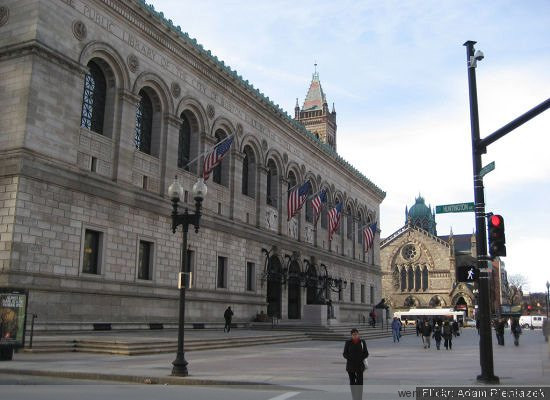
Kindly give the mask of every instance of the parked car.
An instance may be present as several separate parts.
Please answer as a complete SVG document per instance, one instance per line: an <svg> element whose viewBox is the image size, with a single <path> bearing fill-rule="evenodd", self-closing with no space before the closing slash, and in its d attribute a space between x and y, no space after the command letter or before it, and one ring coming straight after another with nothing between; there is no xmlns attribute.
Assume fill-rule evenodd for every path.
<svg viewBox="0 0 550 400"><path fill-rule="evenodd" d="M476 321L473 319L469 318L465 318L463 325L465 327L476 327Z"/></svg>
<svg viewBox="0 0 550 400"><path fill-rule="evenodd" d="M533 315L529 315L527 316L521 316L519 320L519 323L522 328L542 328L543 326L544 320L546 320L546 316Z"/></svg>

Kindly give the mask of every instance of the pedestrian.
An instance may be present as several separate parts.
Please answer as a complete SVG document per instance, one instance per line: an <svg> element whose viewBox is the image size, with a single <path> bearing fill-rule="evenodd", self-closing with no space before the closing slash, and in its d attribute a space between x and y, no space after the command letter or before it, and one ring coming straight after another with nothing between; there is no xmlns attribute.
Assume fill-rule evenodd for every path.
<svg viewBox="0 0 550 400"><path fill-rule="evenodd" d="M432 332L432 328L428 320L425 320L424 324L422 327L422 335L424 346L425 349L430 347L430 340Z"/></svg>
<svg viewBox="0 0 550 400"><path fill-rule="evenodd" d="M443 323L442 334L443 332L444 345L447 350L452 350L452 336L453 338L452 331L452 327L448 320L445 320Z"/></svg>
<svg viewBox="0 0 550 400"><path fill-rule="evenodd" d="M405 321L403 325L403 332L407 331L406 330L406 328L408 324L408 320L409 319L405 318Z"/></svg>
<svg viewBox="0 0 550 400"><path fill-rule="evenodd" d="M395 316L391 324L393 339L394 344L397 340L398 343L400 340L401 334L400 332L401 328L401 324L400 320L396 317Z"/></svg>
<svg viewBox="0 0 550 400"><path fill-rule="evenodd" d="M436 325L434 331L433 338L435 339L436 345L437 350L440 350L440 346L442 337L441 329L439 325Z"/></svg>
<svg viewBox="0 0 550 400"><path fill-rule="evenodd" d="M230 333L231 325L232 318L234 314L230 306L228 306L224 313L225 324L224 328L224 332Z"/></svg>
<svg viewBox="0 0 550 400"><path fill-rule="evenodd" d="M376 326L376 314L374 309L370 312L369 317L370 315L370 323L373 328Z"/></svg>
<svg viewBox="0 0 550 400"><path fill-rule="evenodd" d="M520 335L522 332L521 327L517 318L513 317L511 323L511 332L514 337L514 343L517 347L519 344L519 339Z"/></svg>
<svg viewBox="0 0 550 400"><path fill-rule="evenodd" d="M497 339L497 343L502 346L504 346L505 345L504 340L504 334L505 322L504 318L499 318L499 319L495 321L494 326L495 324L495 331Z"/></svg>
<svg viewBox="0 0 550 400"><path fill-rule="evenodd" d="M452 323L452 332L454 337L456 337L460 335L459 330L459 325L457 321L455 319Z"/></svg>
<svg viewBox="0 0 550 400"><path fill-rule="evenodd" d="M476 318L476 327L478 335L479 335L480 326L480 322L479 318Z"/></svg>
<svg viewBox="0 0 550 400"><path fill-rule="evenodd" d="M359 331L354 327L351 331L351 338L345 342L343 356L346 360L346 370L349 376L350 386L353 400L362 400L363 382L363 374L366 368L365 361L369 354L365 340L361 339L359 335Z"/></svg>
<svg viewBox="0 0 550 400"><path fill-rule="evenodd" d="M420 319L417 319L415 325L417 338L420 335L421 331L421 323Z"/></svg>

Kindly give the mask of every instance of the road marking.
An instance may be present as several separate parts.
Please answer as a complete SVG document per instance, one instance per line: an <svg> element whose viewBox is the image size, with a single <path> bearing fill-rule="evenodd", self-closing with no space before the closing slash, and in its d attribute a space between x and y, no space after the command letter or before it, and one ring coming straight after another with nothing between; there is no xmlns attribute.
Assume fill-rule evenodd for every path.
<svg viewBox="0 0 550 400"><path fill-rule="evenodd" d="M267 400L285 400L296 395L300 393L301 392L288 392L283 394L272 398Z"/></svg>

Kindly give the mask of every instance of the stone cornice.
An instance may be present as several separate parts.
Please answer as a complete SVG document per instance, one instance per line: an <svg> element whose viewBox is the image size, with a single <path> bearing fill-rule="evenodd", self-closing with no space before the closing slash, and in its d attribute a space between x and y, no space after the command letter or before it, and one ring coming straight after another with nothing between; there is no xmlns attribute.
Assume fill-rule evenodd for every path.
<svg viewBox="0 0 550 400"><path fill-rule="evenodd" d="M88 71L86 67L54 49L37 40L29 40L29 41L17 43L17 44L0 47L0 61L31 55L36 55L53 62L66 69L85 75Z"/></svg>

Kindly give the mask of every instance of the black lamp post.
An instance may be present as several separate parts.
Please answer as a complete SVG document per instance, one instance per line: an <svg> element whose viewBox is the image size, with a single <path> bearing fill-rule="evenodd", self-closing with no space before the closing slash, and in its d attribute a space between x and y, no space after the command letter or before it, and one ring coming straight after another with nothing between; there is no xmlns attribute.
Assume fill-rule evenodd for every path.
<svg viewBox="0 0 550 400"><path fill-rule="evenodd" d="M549 311L550 293L550 283L548 280L546 283L547 290L546 303L546 307L547 319L549 316Z"/></svg>
<svg viewBox="0 0 550 400"><path fill-rule="evenodd" d="M194 185L192 191L195 202L195 214L189 214L186 207L183 214L178 214L178 202L182 199L184 191L182 187L177 181L177 175L168 190L172 203L172 231L175 233L179 225L182 225L183 235L181 270L182 274L186 272L187 254L187 243L188 229L189 225L193 225L196 233L198 233L202 202L207 192L207 187L202 178L197 181ZM188 363L185 359L184 354L184 332L185 310L185 284L180 282L179 326L178 329L178 345L177 356L173 363L172 376L188 376L188 372L187 367Z"/></svg>

